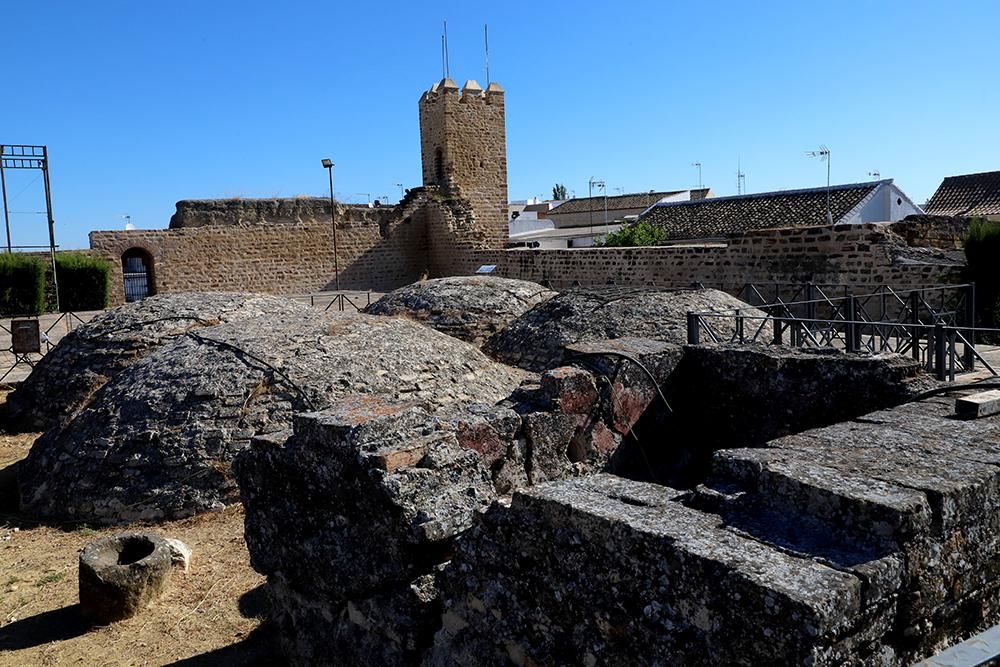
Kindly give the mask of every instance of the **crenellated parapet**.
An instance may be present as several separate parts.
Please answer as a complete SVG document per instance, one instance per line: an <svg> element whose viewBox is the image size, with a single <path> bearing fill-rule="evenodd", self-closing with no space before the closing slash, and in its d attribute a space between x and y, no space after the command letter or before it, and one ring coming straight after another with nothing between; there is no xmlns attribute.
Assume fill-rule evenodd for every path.
<svg viewBox="0 0 1000 667"><path fill-rule="evenodd" d="M419 102L423 181L425 186L438 188L444 198L467 200L472 210L476 229L471 237L454 239L459 242L469 242L478 247L503 248L507 241L507 185L504 90L497 82L490 83L485 90L474 80L469 80L460 88L452 79L444 78L423 93Z"/></svg>

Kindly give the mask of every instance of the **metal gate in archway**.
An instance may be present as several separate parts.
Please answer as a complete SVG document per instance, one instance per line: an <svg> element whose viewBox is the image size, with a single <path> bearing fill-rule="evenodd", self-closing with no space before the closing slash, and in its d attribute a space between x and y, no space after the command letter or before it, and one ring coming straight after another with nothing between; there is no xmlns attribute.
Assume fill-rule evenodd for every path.
<svg viewBox="0 0 1000 667"><path fill-rule="evenodd" d="M125 301L130 302L142 300L154 293L152 286L152 259L146 252L138 249L132 249L125 252L122 256L122 264Z"/></svg>

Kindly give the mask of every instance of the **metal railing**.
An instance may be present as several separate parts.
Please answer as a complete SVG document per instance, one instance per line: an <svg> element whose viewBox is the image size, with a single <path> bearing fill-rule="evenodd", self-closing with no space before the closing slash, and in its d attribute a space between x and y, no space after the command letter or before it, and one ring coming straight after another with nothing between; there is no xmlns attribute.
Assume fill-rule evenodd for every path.
<svg viewBox="0 0 1000 667"><path fill-rule="evenodd" d="M306 303L312 307L327 311L349 312L362 310L372 303L372 291L342 292L324 292L296 295L289 297L302 303Z"/></svg>
<svg viewBox="0 0 1000 667"><path fill-rule="evenodd" d="M65 329L64 335L73 331L75 327L88 321L75 312L66 311L57 314L56 318L43 329L41 325L41 317L37 315L11 317L0 320L0 331L6 340L11 341L8 346L0 349L0 354L4 364L0 366L0 382L4 382L19 366L27 366L31 368L54 347L58 340L53 333L57 326L62 325ZM38 340L27 347L23 347L23 342L17 340L14 331L14 322L33 321L39 323Z"/></svg>
<svg viewBox="0 0 1000 667"><path fill-rule="evenodd" d="M954 380L955 374L974 370L977 359L995 377L998 371L977 350L974 343L977 333L1000 333L1000 330L948 325L943 322L934 323L878 321L854 318L822 319L774 316L744 309L715 312L689 312L687 316L687 339L689 344L697 345L705 342L742 345L753 344L784 345L803 348L840 349L847 352L894 353L909 356L920 363L940 380Z"/></svg>

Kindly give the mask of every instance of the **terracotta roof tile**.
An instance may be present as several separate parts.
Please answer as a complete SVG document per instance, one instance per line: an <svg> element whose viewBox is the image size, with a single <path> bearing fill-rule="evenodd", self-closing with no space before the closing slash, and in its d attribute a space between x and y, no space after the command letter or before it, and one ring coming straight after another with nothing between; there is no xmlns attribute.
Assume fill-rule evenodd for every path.
<svg viewBox="0 0 1000 667"><path fill-rule="evenodd" d="M977 216L1000 215L1000 171L953 176L945 178L925 207L926 214L961 216Z"/></svg>
<svg viewBox="0 0 1000 667"><path fill-rule="evenodd" d="M607 197L607 211L645 209L665 197L679 194L687 190L672 191L633 193ZM547 217L566 213L603 212L605 208L605 196L577 198L570 199L555 207L548 212ZM692 198L704 198L709 189L691 189Z"/></svg>
<svg viewBox="0 0 1000 667"><path fill-rule="evenodd" d="M826 225L827 201L827 187L816 188L711 198L688 202L673 202L658 204L642 215L641 219L665 228L670 239L713 238L742 234L754 230L793 226ZM834 222L840 221L880 185L892 180L834 186L830 188L830 208Z"/></svg>

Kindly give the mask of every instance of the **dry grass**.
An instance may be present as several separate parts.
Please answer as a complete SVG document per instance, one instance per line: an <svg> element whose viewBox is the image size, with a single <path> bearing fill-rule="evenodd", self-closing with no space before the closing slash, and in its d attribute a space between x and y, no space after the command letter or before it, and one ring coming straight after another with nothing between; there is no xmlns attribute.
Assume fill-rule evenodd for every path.
<svg viewBox="0 0 1000 667"><path fill-rule="evenodd" d="M162 534L184 540L194 551L190 573L175 570L169 590L153 606L131 619L103 627L88 627L78 615L77 558L83 546L97 537L118 532L123 528L95 529L84 526L42 526L17 513L11 505L12 465L25 456L37 434L0 436L0 665L161 665L174 663L220 667L224 665L280 664L273 637L260 618L267 610L262 586L264 578L250 568L243 533L243 508L237 505L220 512L149 527Z"/></svg>

